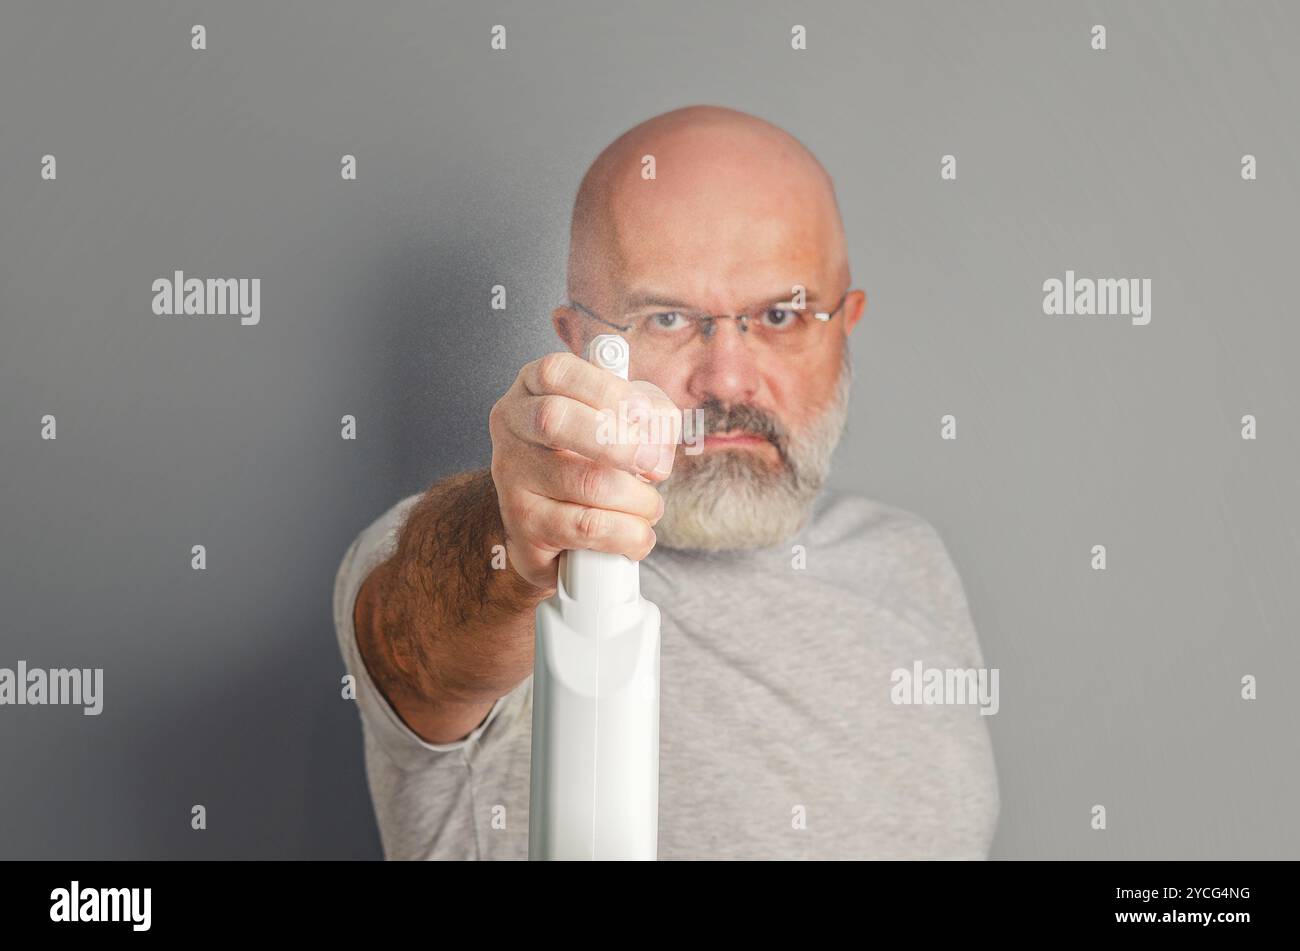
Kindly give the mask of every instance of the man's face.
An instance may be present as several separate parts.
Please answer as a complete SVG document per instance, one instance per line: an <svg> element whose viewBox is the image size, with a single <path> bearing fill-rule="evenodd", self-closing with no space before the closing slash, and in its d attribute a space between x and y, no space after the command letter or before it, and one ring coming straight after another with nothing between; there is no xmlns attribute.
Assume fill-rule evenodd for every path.
<svg viewBox="0 0 1300 951"><path fill-rule="evenodd" d="M778 301L790 301L796 284L806 289L805 318L811 321L807 346L794 354L764 343L759 333L743 332L737 320L722 319L671 354L632 346L630 377L655 383L690 417L695 409L703 411L704 441L699 455L679 447L673 475L662 485L667 509L655 531L668 547L723 549L775 544L795 532L822 483L847 410L848 386L847 335L861 316L866 300L861 291L850 292L828 322L814 320L813 313L833 311L848 288L834 198L808 179L807 171L754 151L707 150L712 143L695 136L679 150L668 145L657 158L660 169L672 168L672 178L626 180L611 188L601 270L589 284L583 304L616 323L647 310L637 302L651 299L717 315L751 314ZM575 350L606 328L565 308L556 313L557 328ZM656 303L654 312L674 310Z"/></svg>

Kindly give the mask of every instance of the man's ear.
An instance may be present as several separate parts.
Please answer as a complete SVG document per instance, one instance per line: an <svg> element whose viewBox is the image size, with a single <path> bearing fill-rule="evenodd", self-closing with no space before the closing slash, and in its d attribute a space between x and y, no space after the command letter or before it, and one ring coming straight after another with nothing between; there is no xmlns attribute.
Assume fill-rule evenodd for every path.
<svg viewBox="0 0 1300 951"><path fill-rule="evenodd" d="M860 290L854 290L847 295L844 306L844 323L846 336L852 331L865 312L867 301L865 292Z"/></svg>
<svg viewBox="0 0 1300 951"><path fill-rule="evenodd" d="M562 306L555 309L552 316L553 326L561 340L570 351L578 355L583 355L582 317L570 308Z"/></svg>

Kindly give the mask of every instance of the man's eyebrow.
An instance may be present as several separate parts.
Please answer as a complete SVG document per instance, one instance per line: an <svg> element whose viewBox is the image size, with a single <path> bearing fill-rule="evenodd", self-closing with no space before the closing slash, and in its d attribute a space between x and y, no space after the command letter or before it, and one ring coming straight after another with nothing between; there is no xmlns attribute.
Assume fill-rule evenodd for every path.
<svg viewBox="0 0 1300 951"><path fill-rule="evenodd" d="M633 311L649 308L691 309L692 305L657 292L636 292L624 299L624 310Z"/></svg>

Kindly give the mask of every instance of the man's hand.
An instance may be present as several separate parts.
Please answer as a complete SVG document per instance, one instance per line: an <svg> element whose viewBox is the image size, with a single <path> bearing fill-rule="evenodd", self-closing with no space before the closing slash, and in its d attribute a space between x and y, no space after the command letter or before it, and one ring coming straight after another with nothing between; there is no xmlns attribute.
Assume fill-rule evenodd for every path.
<svg viewBox="0 0 1300 951"><path fill-rule="evenodd" d="M569 353L554 353L527 365L490 414L493 455L491 470L456 475L432 486L412 509L398 537L395 553L368 576L353 607L357 645L371 676L403 720L421 737L437 744L461 739L483 722L495 701L521 682L533 669L535 605L555 588L558 552L567 549L593 549L641 559L654 547L653 525L662 515L661 497L653 485L671 473L682 414L656 386L642 382L630 383ZM504 539L509 563L505 571L493 566L490 550ZM602 425L601 411L613 414Z"/></svg>
<svg viewBox="0 0 1300 951"><path fill-rule="evenodd" d="M663 514L663 499L653 484L669 477L681 428L681 412L660 388L643 381L629 382L570 353L556 352L524 366L510 390L494 406L489 419L493 450L491 471L506 535L507 558L517 573L528 582L547 591L556 585L558 553L568 549L590 549L643 559L655 545L653 526Z"/></svg>

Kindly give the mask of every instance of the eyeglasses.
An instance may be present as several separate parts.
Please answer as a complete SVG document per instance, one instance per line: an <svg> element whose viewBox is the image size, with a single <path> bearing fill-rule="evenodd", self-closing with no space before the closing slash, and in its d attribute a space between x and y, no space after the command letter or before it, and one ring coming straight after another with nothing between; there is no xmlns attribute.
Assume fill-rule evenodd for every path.
<svg viewBox="0 0 1300 951"><path fill-rule="evenodd" d="M822 329L843 307L847 298L847 290L833 309L824 311L808 308L796 309L790 302L780 302L751 309L754 314L716 315L689 309L674 309L629 316L624 324L607 320L580 303L570 302L567 306L587 317L618 331L626 337L637 354L675 354L698 339L708 339L716 333L718 320L735 319L741 333L751 337L756 345L784 353L799 353L807 350L823 336Z"/></svg>

